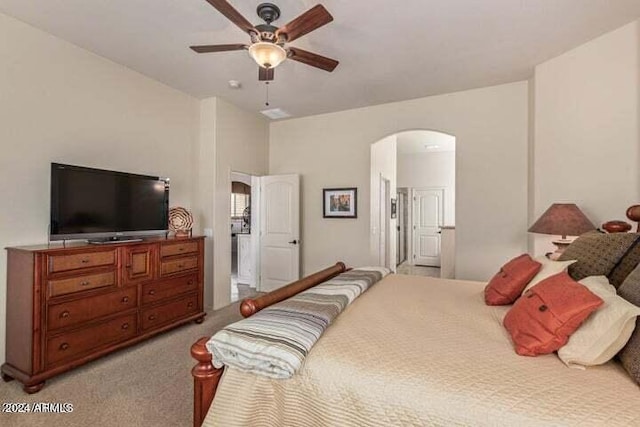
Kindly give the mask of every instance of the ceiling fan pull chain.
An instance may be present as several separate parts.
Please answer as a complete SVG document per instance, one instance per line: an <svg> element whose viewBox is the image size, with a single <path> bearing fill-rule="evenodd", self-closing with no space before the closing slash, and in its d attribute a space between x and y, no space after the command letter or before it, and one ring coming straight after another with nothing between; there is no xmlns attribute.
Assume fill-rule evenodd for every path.
<svg viewBox="0 0 640 427"><path fill-rule="evenodd" d="M265 105L267 106L271 105L269 103L269 81L265 82L266 88L266 100Z"/></svg>

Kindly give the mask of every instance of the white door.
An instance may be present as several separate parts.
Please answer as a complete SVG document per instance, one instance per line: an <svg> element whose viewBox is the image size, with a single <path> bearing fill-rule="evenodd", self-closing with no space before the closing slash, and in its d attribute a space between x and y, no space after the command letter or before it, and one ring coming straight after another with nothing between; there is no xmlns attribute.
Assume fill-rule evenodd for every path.
<svg viewBox="0 0 640 427"><path fill-rule="evenodd" d="M279 175L260 177L260 286L259 290L266 292L279 288L300 278L299 258L300 244L299 224L300 220L300 192L299 175Z"/></svg>
<svg viewBox="0 0 640 427"><path fill-rule="evenodd" d="M440 267L441 243L441 236L440 231L443 224L443 189L435 189L431 190L413 190L413 242L414 264L420 265Z"/></svg>

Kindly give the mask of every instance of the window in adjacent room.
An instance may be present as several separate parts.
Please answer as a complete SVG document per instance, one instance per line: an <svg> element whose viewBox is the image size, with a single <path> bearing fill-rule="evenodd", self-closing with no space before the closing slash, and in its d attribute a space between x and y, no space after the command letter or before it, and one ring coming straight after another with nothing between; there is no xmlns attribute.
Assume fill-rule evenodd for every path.
<svg viewBox="0 0 640 427"><path fill-rule="evenodd" d="M235 181L232 182L231 205L231 217L235 219L242 218L246 208L250 206L250 193L251 191L250 186L240 182Z"/></svg>
<svg viewBox="0 0 640 427"><path fill-rule="evenodd" d="M231 218L242 218L245 210L250 204L250 195L232 193L231 198Z"/></svg>

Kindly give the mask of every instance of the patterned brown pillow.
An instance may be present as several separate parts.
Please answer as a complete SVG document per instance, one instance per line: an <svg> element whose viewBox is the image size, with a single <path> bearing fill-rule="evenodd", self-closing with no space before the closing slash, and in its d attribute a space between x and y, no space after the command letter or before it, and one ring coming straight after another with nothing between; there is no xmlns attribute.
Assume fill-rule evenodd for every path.
<svg viewBox="0 0 640 427"><path fill-rule="evenodd" d="M640 384L640 329L637 325L630 339L622 350L617 354L623 366L632 377ZM635 305L640 307L640 265L630 273L619 288L618 295Z"/></svg>
<svg viewBox="0 0 640 427"><path fill-rule="evenodd" d="M559 261L578 260L568 268L569 275L575 280L580 280L586 277L591 276L604 275L608 276L628 250L640 236L634 233L603 233L599 231L591 231L582 235L569 245L560 257Z"/></svg>
<svg viewBox="0 0 640 427"><path fill-rule="evenodd" d="M628 276L640 263L640 239L639 237L625 253L608 276L609 281L618 289ZM635 232L634 234L638 236Z"/></svg>

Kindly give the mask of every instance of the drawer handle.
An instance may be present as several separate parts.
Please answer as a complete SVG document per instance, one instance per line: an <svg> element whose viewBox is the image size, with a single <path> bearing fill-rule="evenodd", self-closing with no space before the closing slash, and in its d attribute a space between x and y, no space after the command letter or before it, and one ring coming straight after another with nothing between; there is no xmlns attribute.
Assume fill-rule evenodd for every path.
<svg viewBox="0 0 640 427"><path fill-rule="evenodd" d="M180 247L177 249L181 252L185 250L185 248L184 247Z"/></svg>
<svg viewBox="0 0 640 427"><path fill-rule="evenodd" d="M152 296L156 294L155 290L152 289L148 291L148 294Z"/></svg>
<svg viewBox="0 0 640 427"><path fill-rule="evenodd" d="M194 304L193 302L189 302L187 305L188 308L192 308Z"/></svg>
<svg viewBox="0 0 640 427"><path fill-rule="evenodd" d="M90 285L90 281L82 281L80 284L80 286L86 286Z"/></svg>
<svg viewBox="0 0 640 427"><path fill-rule="evenodd" d="M85 258L86 259L82 259L81 262L82 264L86 264L89 263L90 260Z"/></svg>
<svg viewBox="0 0 640 427"><path fill-rule="evenodd" d="M69 311L66 310L61 313L60 313L59 317L62 318L68 318L70 315Z"/></svg>
<svg viewBox="0 0 640 427"><path fill-rule="evenodd" d="M129 298L128 296L124 296L121 301L123 302L121 303L127 303L129 302Z"/></svg>
<svg viewBox="0 0 640 427"><path fill-rule="evenodd" d="M148 320L153 321L156 319L156 315L153 314L148 316Z"/></svg>
<svg viewBox="0 0 640 427"><path fill-rule="evenodd" d="M187 283L188 286L193 285L194 281L193 283L193 280L189 280Z"/></svg>
<svg viewBox="0 0 640 427"><path fill-rule="evenodd" d="M179 264L176 266L180 269L184 268L184 264Z"/></svg>
<svg viewBox="0 0 640 427"><path fill-rule="evenodd" d="M121 327L123 330L127 330L129 328L129 324L127 323L125 323L121 325Z"/></svg>
<svg viewBox="0 0 640 427"><path fill-rule="evenodd" d="M69 344L65 342L63 343L59 346L59 348L61 351L65 351L69 348Z"/></svg>

